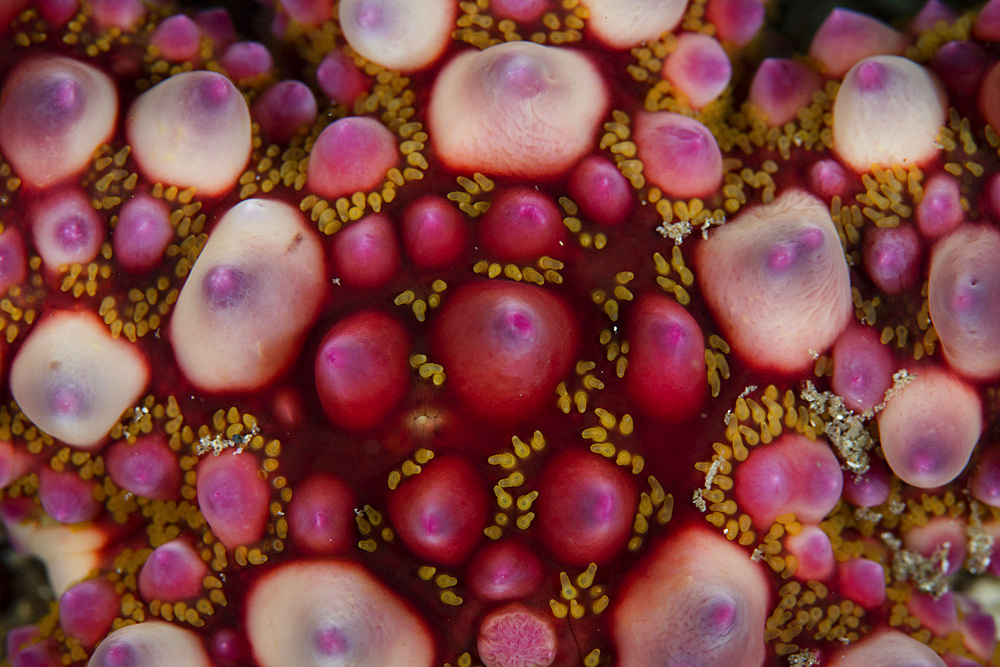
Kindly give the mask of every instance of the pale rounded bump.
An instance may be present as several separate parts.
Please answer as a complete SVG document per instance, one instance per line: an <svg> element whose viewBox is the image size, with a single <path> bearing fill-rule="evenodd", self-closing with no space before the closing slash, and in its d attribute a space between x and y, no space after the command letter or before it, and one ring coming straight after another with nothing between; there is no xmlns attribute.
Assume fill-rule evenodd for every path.
<svg viewBox="0 0 1000 667"><path fill-rule="evenodd" d="M292 80L285 80L270 86L253 102L251 109L252 118L260 125L262 134L272 141L282 143L286 142L302 130L311 126L316 120L318 111L315 97L309 87L300 81Z"/></svg>
<svg viewBox="0 0 1000 667"><path fill-rule="evenodd" d="M766 58L758 67L753 76L748 93L748 101L758 108L766 117L768 124L774 127L780 127L796 119L798 110L811 104L813 94L821 88L822 78L818 72L806 65L793 60L780 58Z"/></svg>
<svg viewBox="0 0 1000 667"><path fill-rule="evenodd" d="M278 376L298 353L301 340L316 317L325 288L323 247L296 207L274 200L250 199L237 204L221 217L194 265L175 306L168 334L181 370L189 380L203 390L213 392L250 390L263 386Z"/></svg>
<svg viewBox="0 0 1000 667"><path fill-rule="evenodd" d="M480 623L477 641L477 651L485 667L546 667L556 660L558 642L550 613L540 612L520 603L513 603L488 614Z"/></svg>
<svg viewBox="0 0 1000 667"><path fill-rule="evenodd" d="M634 138L646 179L669 195L680 198L705 197L715 192L721 184L723 175L721 151L715 138L704 124L694 119L677 113L664 111L660 112L641 112L636 116Z"/></svg>
<svg viewBox="0 0 1000 667"><path fill-rule="evenodd" d="M871 609L879 607L886 600L886 592L885 571L882 565L876 561L865 558L851 558L839 564L837 568L838 582L842 593L845 597L866 608Z"/></svg>
<svg viewBox="0 0 1000 667"><path fill-rule="evenodd" d="M825 74L833 78L840 78L853 66L861 60L871 56L884 55L902 55L908 45L908 38L889 26L868 15L841 8L834 8L817 30L810 45L809 56L822 64L825 69Z"/></svg>
<svg viewBox="0 0 1000 667"><path fill-rule="evenodd" d="M763 627L769 610L769 583L760 566L751 561L747 552L721 535L701 528L686 528L665 540L638 566L631 571L618 598L611 625L619 665L739 665L748 667L761 666L765 658Z"/></svg>
<svg viewBox="0 0 1000 667"><path fill-rule="evenodd" d="M829 667L871 667L875 665L882 667L946 667L945 663L935 651L925 644L899 631L890 629L883 629L873 632L860 641L836 651L830 656Z"/></svg>
<svg viewBox="0 0 1000 667"><path fill-rule="evenodd" d="M701 289L727 340L736 352L755 366L794 374L812 367L814 353L824 353L854 317L848 266L828 208L822 201L801 191L793 190L764 205L747 210L719 229L710 232L709 239L695 247L695 262Z"/></svg>
<svg viewBox="0 0 1000 667"><path fill-rule="evenodd" d="M930 366L922 366L910 370L917 376L889 401L885 409L878 414L879 437L886 461L892 470L902 481L919 488L934 488L950 482L962 472L981 434L983 421L981 401L974 388L946 370Z"/></svg>
<svg viewBox="0 0 1000 667"><path fill-rule="evenodd" d="M4 527L12 544L42 561L45 565L51 587L56 596L61 595L74 584L85 579L93 571L103 567L103 551L111 542L114 536L105 529L94 525L72 526L58 525L48 521L44 525L36 519L24 519L20 517L9 517L4 513L0 513Z"/></svg>
<svg viewBox="0 0 1000 667"><path fill-rule="evenodd" d="M958 181L948 173L940 173L931 177L924 185L924 194L915 211L918 229L925 238L935 238L941 236L955 228L962 221L964 214L961 203L961 194Z"/></svg>
<svg viewBox="0 0 1000 667"><path fill-rule="evenodd" d="M200 196L219 196L234 187L250 156L252 139L250 114L245 99L227 77L214 72L196 71L180 73L158 84L138 97L130 108L126 122L126 136L132 148L132 153L143 175L150 180L183 188L194 187Z"/></svg>
<svg viewBox="0 0 1000 667"><path fill-rule="evenodd" d="M31 222L33 239L46 269L55 273L60 267L76 264L86 265L96 257L106 235L105 222L94 208L89 197L81 190L74 187L47 193L32 208Z"/></svg>
<svg viewBox="0 0 1000 667"><path fill-rule="evenodd" d="M179 464L177 454L171 449L164 436L159 434L142 435L130 443L126 440L121 440L112 444L102 452L108 474L114 483L133 494L147 498L167 501L179 499L182 471Z"/></svg>
<svg viewBox="0 0 1000 667"><path fill-rule="evenodd" d="M666 57L661 74L678 90L684 95L692 108L702 109L721 95L725 90L731 80L732 70L728 55L719 42L713 37L699 33L683 33L676 38L676 49Z"/></svg>
<svg viewBox="0 0 1000 667"><path fill-rule="evenodd" d="M80 449L94 451L126 410L136 402L149 383L150 367L145 355L135 346L123 339L115 339L100 318L88 311L58 311L42 319L29 334L14 358L10 372L10 389L21 410L38 427L55 438Z"/></svg>
<svg viewBox="0 0 1000 667"><path fill-rule="evenodd" d="M433 63L443 52L450 42L457 6L452 0L424 0L418 3L407 0L342 0L339 6L339 23L348 44L364 58L389 69L410 72L424 68Z"/></svg>
<svg viewBox="0 0 1000 667"><path fill-rule="evenodd" d="M674 30L680 23L688 4L688 0L587 0L582 3L589 11L587 30L602 43L612 48L624 50L659 38L663 33Z"/></svg>
<svg viewBox="0 0 1000 667"><path fill-rule="evenodd" d="M123 627L111 633L97 646L88 663L88 667L172 667L179 664L188 667L209 667L213 664L199 636L196 632L163 621L151 620Z"/></svg>
<svg viewBox="0 0 1000 667"><path fill-rule="evenodd" d="M334 560L310 561L300 560L273 568L255 582L247 598L245 620L246 630L256 661L263 667L342 665L391 665L401 667L431 666L436 658L434 640L422 619L388 588L359 564Z"/></svg>
<svg viewBox="0 0 1000 667"><path fill-rule="evenodd" d="M376 119L365 117L346 117L333 122L323 130L317 139L310 154L307 172L307 189L329 199L352 195L354 192L371 190L381 185L386 176L386 172L400 161L396 136Z"/></svg>
<svg viewBox="0 0 1000 667"><path fill-rule="evenodd" d="M91 0L92 20L98 29L117 28L123 31L131 31L147 12L142 0Z"/></svg>
<svg viewBox="0 0 1000 667"><path fill-rule="evenodd" d="M1000 231L991 226L969 226L961 228L937 243L932 251L928 282L928 302L930 314L939 338L945 358L950 366L965 377L975 380L986 380L1000 376L1000 347L996 344L1000 336L1000 301L996 297L1000 288L1000 267L996 262L1000 249Z"/></svg>
<svg viewBox="0 0 1000 667"><path fill-rule="evenodd" d="M801 581L815 580L820 581L825 581L830 578L834 571L836 563L832 545L828 536L822 529L814 525L802 526L801 533L787 535L784 545L787 551L796 558L797 563L793 576Z"/></svg>
<svg viewBox="0 0 1000 667"><path fill-rule="evenodd" d="M798 434L786 434L774 442L754 448L747 459L737 467L734 477L734 493L737 504L749 515L758 529L766 531L778 516L793 513L799 521L806 523L819 523L836 505L843 489L843 477L837 457L825 441L812 441Z"/></svg>
<svg viewBox="0 0 1000 667"><path fill-rule="evenodd" d="M118 98L115 85L108 76L96 68L69 58L54 56L37 56L24 61L9 74L0 94L0 150L22 180L37 187L46 187L68 179L86 168L95 150L101 143L110 140L116 126Z"/></svg>
<svg viewBox="0 0 1000 667"><path fill-rule="evenodd" d="M164 19L153 32L150 38L150 44L158 49L160 56L170 62L179 63L196 59L200 50L201 31L194 20L183 14L178 14Z"/></svg>
<svg viewBox="0 0 1000 667"><path fill-rule="evenodd" d="M885 167L920 165L934 158L938 154L937 136L945 117L947 98L939 82L928 70L908 59L896 56L874 56L858 62L847 73L839 90L833 109L834 120L833 131L834 150L845 163L859 173L868 172L873 164Z"/></svg>
<svg viewBox="0 0 1000 667"><path fill-rule="evenodd" d="M607 87L594 65L580 51L520 41L504 43L481 50L465 51L448 62L439 74L432 90L428 114L431 143L440 159L451 169L518 177L551 179L568 170L593 147L598 128L608 106Z"/></svg>

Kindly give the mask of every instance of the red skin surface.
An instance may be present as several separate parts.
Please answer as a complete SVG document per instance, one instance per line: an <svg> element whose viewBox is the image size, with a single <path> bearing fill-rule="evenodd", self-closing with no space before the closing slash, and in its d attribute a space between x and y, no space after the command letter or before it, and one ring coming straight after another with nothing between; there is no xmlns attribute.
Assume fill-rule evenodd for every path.
<svg viewBox="0 0 1000 667"><path fill-rule="evenodd" d="M325 336L316 358L316 385L327 416L338 425L355 430L365 430L376 426L399 405L409 386L407 352L410 346L407 333L392 317L376 311L368 311L343 320Z"/></svg>
<svg viewBox="0 0 1000 667"><path fill-rule="evenodd" d="M624 547L635 510L634 491L629 477L610 462L590 453L570 449L552 461L545 470L539 485L538 521L542 542L552 555L562 562L582 567L592 561L601 565L613 559Z"/></svg>
<svg viewBox="0 0 1000 667"><path fill-rule="evenodd" d="M579 336L575 318L559 297L535 287L521 284L478 283L453 296L435 321L432 336L437 354L451 375L450 385L463 404L489 421L527 418L538 411L546 398L570 365Z"/></svg>
<svg viewBox="0 0 1000 667"><path fill-rule="evenodd" d="M389 516L407 547L418 556L447 565L457 565L465 560L479 541L485 524L488 500L482 489L481 482L474 468L462 458L448 457L429 463L421 473L405 481L389 495Z"/></svg>
<svg viewBox="0 0 1000 667"><path fill-rule="evenodd" d="M646 414L670 422L678 422L690 419L698 413L707 395L707 385L704 380L704 341L696 321L675 300L662 296L643 296L637 304L625 328L632 345L630 364L625 387L632 401Z"/></svg>
<svg viewBox="0 0 1000 667"><path fill-rule="evenodd" d="M84 85L27 86L52 97L6 112L18 126L78 143L49 148L35 131L0 136L0 522L12 546L43 561L57 599L83 582L107 582L119 596L78 648L66 635L80 606L67 597L25 632L8 631L12 664L84 665L88 661L257 666L342 662L374 665L500 664L532 640L546 652L534 663L619 665L688 664L765 667L789 664L789 647L826 665L841 652L878 645L890 624L952 652L948 665L989 659L995 632L976 606L956 590L934 601L892 566L903 548L930 558L949 540L949 571L973 578L976 529L1000 538L993 512L997 403L988 361L992 300L960 285L993 281L993 252L946 252L965 226L996 232L1000 219L999 162L978 101L993 98L989 11L966 42L945 44L919 32L954 14L930 4L900 37L941 84L941 109L927 134L905 132L900 145L925 142L919 171L846 162L845 125L870 148L913 119L910 95L937 91L934 78L892 89L893 65L874 67L860 86L895 91L852 118L834 110L853 91L785 41L791 4L746 0L636 0L441 2L450 13L443 48L426 67L394 72L371 62L340 30L345 6L368 8L367 47L385 37L404 0L278 0L235 28L226 11L190 12L174 42L156 33L178 9L159 3L97 1L38 0L37 10L0 25L0 89L8 100L14 71L54 53L110 77L115 95L97 123L73 121L104 98L77 99ZM903 434L903 462L928 463L971 418L921 442L933 425L907 429L954 396L890 422L913 385L888 390L898 369L958 375L981 403L982 431L953 480L922 489L900 478L893 435ZM66 189L99 221L92 261L70 268L45 266L31 219ZM130 112L162 80L216 69L189 117L175 99L154 104L182 134L219 125L177 154L143 150L177 136L130 137ZM62 336L43 354L27 354L52 318L82 318L136 353L146 374L134 397L115 403L128 363L101 363L78 336ZM687 80L664 77L683 33L720 41L733 83L695 102L713 72ZM844 62L888 43L863 30L827 42ZM678 24L614 47L603 19L634 18L609 30L638 35L674 4ZM503 214L505 201L544 201L539 235ZM114 404L111 416L86 437L64 425L75 413ZM500 652L477 642L507 610L526 623L499 629ZM153 176L173 158L201 176L190 183ZM130 228L131 206L145 201L160 209L153 225ZM895 269L879 240L914 235ZM232 130L239 152L219 147L197 163L197 149ZM185 291L208 303L214 319L184 316ZM448 96L442 79L461 59L471 65ZM285 217L298 221L280 241L259 242ZM55 381L22 393L23 379L52 371ZM3 553L0 583L22 583ZM245 112L246 127L222 119L221 106ZM330 146L324 131L361 122ZM119 644L118 625L147 632ZM783 446L790 437L830 456ZM29 173L32 156L56 176ZM970 340L987 342L963 366ZM856 413L836 413L829 391ZM836 259L836 280L816 265ZM685 122L691 135L658 131ZM224 253L215 242L232 222ZM820 612L827 623L797 628ZM289 333L275 349L267 335Z"/></svg>

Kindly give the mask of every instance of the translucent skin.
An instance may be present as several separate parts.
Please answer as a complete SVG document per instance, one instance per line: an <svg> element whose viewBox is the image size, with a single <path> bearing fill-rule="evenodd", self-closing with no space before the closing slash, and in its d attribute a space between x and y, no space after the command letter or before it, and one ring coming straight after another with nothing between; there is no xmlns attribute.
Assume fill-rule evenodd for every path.
<svg viewBox="0 0 1000 667"><path fill-rule="evenodd" d="M873 56L860 61L848 71L833 107L834 119L833 139L834 149L843 161L859 173L869 171L873 163L882 166L924 164L938 153L936 142L938 130L944 121L947 98L939 82L923 67L899 56Z"/></svg>
<svg viewBox="0 0 1000 667"><path fill-rule="evenodd" d="M846 597L867 608L874 608L882 604L886 598L885 575L882 565L875 561L865 558L851 558L837 565L838 580Z"/></svg>
<svg viewBox="0 0 1000 667"><path fill-rule="evenodd" d="M114 585L105 580L95 579L76 584L61 595L59 599L60 609L60 624L65 632L85 646L93 646L101 640L110 628L112 622L118 613L121 597L114 589Z"/></svg>
<svg viewBox="0 0 1000 667"><path fill-rule="evenodd" d="M338 50L327 55L320 63L317 69L316 75L319 88L333 102L350 107L360 94L368 90L369 82L366 77L343 51Z"/></svg>
<svg viewBox="0 0 1000 667"><path fill-rule="evenodd" d="M665 60L662 72L665 78L683 94L692 108L702 109L717 98L726 88L730 81L732 72L728 56L720 44L715 38L697 33L682 33L677 39L677 47Z"/></svg>
<svg viewBox="0 0 1000 667"><path fill-rule="evenodd" d="M296 544L311 555L326 556L346 552L355 540L354 509L357 504L355 494L345 481L332 475L320 473L312 475L299 486L289 506L288 515L290 530Z"/></svg>
<svg viewBox="0 0 1000 667"><path fill-rule="evenodd" d="M138 588L143 599L148 602L157 599L167 602L174 602L197 597L202 591L202 581L209 573L208 567L190 544L183 540L173 540L154 549L144 563L138 577Z"/></svg>
<svg viewBox="0 0 1000 667"><path fill-rule="evenodd" d="M390 518L405 545L418 556L447 565L458 565L465 561L480 540L487 516L488 502L479 474L471 464L463 458L450 456L436 459L424 466L422 472L403 481L400 486L389 494L388 509Z"/></svg>
<svg viewBox="0 0 1000 667"><path fill-rule="evenodd" d="M644 414L672 422L684 421L698 415L707 395L707 384L705 380L705 345L703 336L694 318L672 298L656 295L647 295L642 297L631 312L625 331L629 337L631 354L626 372L626 390L630 398Z"/></svg>
<svg viewBox="0 0 1000 667"><path fill-rule="evenodd" d="M426 67L441 55L449 41L456 11L456 5L448 0L432 0L416 5L405 0L343 0L339 6L340 23L348 44L363 56L387 68L408 72Z"/></svg>
<svg viewBox="0 0 1000 667"><path fill-rule="evenodd" d="M722 42L731 42L740 46L745 46L757 33L765 21L765 11L764 4L759 0L713 0L707 3L706 14L707 18L716 26L717 36Z"/></svg>
<svg viewBox="0 0 1000 667"><path fill-rule="evenodd" d="M265 385L280 374L298 351L300 341L314 319L325 291L323 252L318 240L295 207L273 200L252 199L237 204L219 220L192 269L178 299L170 324L170 339L179 364L188 379L206 391L247 390Z"/></svg>
<svg viewBox="0 0 1000 667"><path fill-rule="evenodd" d="M578 450L567 450L547 465L539 484L539 498L536 504L542 543L552 555L562 562L584 567L592 561L602 566L620 553L626 544L636 510L635 493L632 481L614 464L594 454Z"/></svg>
<svg viewBox="0 0 1000 667"><path fill-rule="evenodd" d="M201 33L196 22L188 16L182 14L169 17L158 26L150 38L151 43L157 47L162 57L172 62L181 62L193 59L197 56L200 45Z"/></svg>
<svg viewBox="0 0 1000 667"><path fill-rule="evenodd" d="M268 87L251 106L251 117L260 124L264 135L277 142L285 142L315 122L318 113L316 100L311 90L303 82L292 80L285 80Z"/></svg>
<svg viewBox="0 0 1000 667"><path fill-rule="evenodd" d="M210 197L223 194L233 186L246 165L251 151L251 122L249 110L242 96L229 79L219 74L201 71L178 74L155 86L138 97L129 110L124 127L135 159L146 178L184 188L194 187L199 195Z"/></svg>
<svg viewBox="0 0 1000 667"><path fill-rule="evenodd" d="M770 125L778 127L794 119L798 109L808 105L814 92L820 89L822 81L820 74L810 67L790 59L768 58L763 61L757 69L751 82L747 99L764 113Z"/></svg>
<svg viewBox="0 0 1000 667"><path fill-rule="evenodd" d="M720 535L698 528L687 528L658 545L630 575L614 610L611 626L621 665L686 664L758 666L764 664L765 652L761 628L767 613L769 592L763 572L743 551Z"/></svg>
<svg viewBox="0 0 1000 667"><path fill-rule="evenodd" d="M859 642L849 647L836 650L833 654L829 663L830 667L865 667L876 664L885 667L945 667L945 662L930 647L897 630L883 629L875 632Z"/></svg>
<svg viewBox="0 0 1000 667"><path fill-rule="evenodd" d="M909 41L907 37L885 24L867 15L845 9L835 8L825 19L813 37L809 51L810 57L814 58L824 66L826 75L837 78L841 77L854 65L859 61L870 56L883 55L902 55Z"/></svg>
<svg viewBox="0 0 1000 667"><path fill-rule="evenodd" d="M822 529L814 525L808 525L803 527L801 532L796 535L791 535L786 539L785 548L797 559L797 565L794 576L801 581L825 581L829 579L834 571L836 563L834 556L833 548L827 535Z"/></svg>
<svg viewBox="0 0 1000 667"><path fill-rule="evenodd" d="M881 403L886 392L892 384L892 375L897 369L896 361L888 348L882 345L874 328L852 323L837 340L832 350L833 364L833 375L831 383L834 392L843 398L848 408L860 413Z"/></svg>
<svg viewBox="0 0 1000 667"><path fill-rule="evenodd" d="M1000 249L1000 233L993 227L967 225L959 229L935 245L931 256L928 291L929 309L939 335L944 354L950 366L964 376L974 380L986 380L1000 376L1000 352L995 343L1000 332L1000 304L993 296L1000 287L1000 275L996 268L995 258Z"/></svg>
<svg viewBox="0 0 1000 667"><path fill-rule="evenodd" d="M469 241L469 232L467 223L464 217L452 204L442 197L434 195L429 195L419 199L411 204L404 210L401 222L401 230L403 245L411 261L419 268L426 269L440 268L452 264L467 248Z"/></svg>
<svg viewBox="0 0 1000 667"><path fill-rule="evenodd" d="M494 258L501 261L526 262L544 255L558 255L565 240L562 212L550 196L528 188L504 189L496 194L489 208L479 222L479 239L485 250Z"/></svg>
<svg viewBox="0 0 1000 667"><path fill-rule="evenodd" d="M55 520L65 524L72 524L90 520L98 516L102 507L94 498L94 483L83 479L74 471L55 471L44 467L40 473L38 496L42 507L48 515Z"/></svg>
<svg viewBox="0 0 1000 667"><path fill-rule="evenodd" d="M509 42L478 51L468 51L455 56L443 67L432 89L428 112L430 141L442 161L454 170L510 176L548 179L566 171L588 151L608 104L606 85L587 57L574 50L541 46L530 42Z"/></svg>
<svg viewBox="0 0 1000 667"><path fill-rule="evenodd" d="M115 483L134 494L160 500L172 500L178 498L181 482L181 472L176 453L171 450L165 439L157 434L139 437L133 444L123 439L106 448L103 453L110 476Z"/></svg>
<svg viewBox="0 0 1000 667"><path fill-rule="evenodd" d="M334 237L331 247L331 257L334 275L341 279L343 286L366 289L381 287L387 283L398 273L401 262L399 246L393 224L385 214L375 213L355 222Z"/></svg>
<svg viewBox="0 0 1000 667"><path fill-rule="evenodd" d="M235 450L228 450L222 453L205 456L198 465L197 490L200 501L199 506L209 526L220 541L229 549L257 542L263 536L268 516L268 506L270 495L267 483L257 475L257 460L252 454Z"/></svg>
<svg viewBox="0 0 1000 667"><path fill-rule="evenodd" d="M119 214L112 238L113 250L126 270L138 273L143 273L153 270L161 264L165 250L174 237L174 232L169 220L169 210L163 202L145 194L139 194L124 204Z"/></svg>
<svg viewBox="0 0 1000 667"><path fill-rule="evenodd" d="M476 594L486 599L495 601L514 600L528 596L542 585L544 578L543 564L533 550L520 540L502 540L482 547L473 558L466 570L470 585Z"/></svg>
<svg viewBox="0 0 1000 667"><path fill-rule="evenodd" d="M1000 507L1000 447L993 445L985 450L976 467L970 481L970 490L974 498L993 507Z"/></svg>
<svg viewBox="0 0 1000 667"><path fill-rule="evenodd" d="M941 174L928 179L923 198L916 208L916 215L918 228L922 235L928 238L940 237L955 228L962 220L964 212L961 206L959 184L954 178L946 174Z"/></svg>
<svg viewBox="0 0 1000 667"><path fill-rule="evenodd" d="M759 446L752 451L746 462L737 469L734 484L735 496L740 507L749 514L757 528L764 530L779 516L793 512L802 523L817 523L834 507L841 494L843 481L838 460L826 442L822 441L813 442L800 435L791 434L783 436L771 444Z"/></svg>
<svg viewBox="0 0 1000 667"><path fill-rule="evenodd" d="M114 339L97 316L89 312L58 311L43 319L24 342L14 359L10 371L10 389L22 410L47 432L66 443L84 450L94 450L103 442L109 430L124 410L136 401L148 384L150 372L148 362L140 350L123 339Z"/></svg>
<svg viewBox="0 0 1000 667"><path fill-rule="evenodd" d="M411 382L408 358L411 345L409 334L394 318L378 311L365 311L343 319L325 336L317 354L315 366L316 386L326 415L337 425L353 430L366 430L378 425L397 408L408 391Z"/></svg>
<svg viewBox="0 0 1000 667"><path fill-rule="evenodd" d="M183 664L189 667L209 667L212 663L196 632L176 625L156 620L152 620L143 623L125 626L111 633L100 643L88 662L88 667L118 667L122 665L139 664L150 667L167 667L171 665Z"/></svg>
<svg viewBox="0 0 1000 667"><path fill-rule="evenodd" d="M606 158L599 156L590 156L582 160L569 175L567 185L570 195L579 206L583 214L600 224L612 226L625 222L633 209L631 185L614 163Z"/></svg>
<svg viewBox="0 0 1000 667"><path fill-rule="evenodd" d="M332 199L350 195L357 191L371 190L382 183L388 170L397 164L399 157L395 136L383 125L374 119L360 116L343 118L332 123L317 138L308 167L307 185L310 190L322 196Z"/></svg>
<svg viewBox="0 0 1000 667"><path fill-rule="evenodd" d="M790 191L768 204L746 211L725 226L711 233L708 241L698 245L695 252L696 276L708 302L730 345L753 365L785 373L801 372L813 364L811 352L822 352L832 344L851 319L852 304L848 268L827 207L814 197L800 191Z"/></svg>
<svg viewBox="0 0 1000 667"><path fill-rule="evenodd" d="M395 665L402 667L431 666L435 656L434 643L422 620L399 598L359 564L330 560L309 562L300 560L272 569L259 579L250 591L245 618L247 633L257 663L265 667L293 664L302 665L325 664Z"/></svg>
<svg viewBox="0 0 1000 667"><path fill-rule="evenodd" d="M920 488L933 488L949 482L957 476L966 465L982 431L982 406L978 396L972 387L948 371L927 366L915 370L917 377L896 396L878 416L879 435L886 460L895 475L907 483Z"/></svg>
<svg viewBox="0 0 1000 667"><path fill-rule="evenodd" d="M705 196L718 188L722 180L722 157L716 140L704 125L698 121L672 112L640 112L637 117L634 138L640 158L643 162L645 178L669 195L684 198Z"/></svg>
<svg viewBox="0 0 1000 667"><path fill-rule="evenodd" d="M906 548L912 551L929 557L939 548L948 542L947 557L943 568L950 572L957 572L965 561L966 553L964 536L965 528L963 523L949 517L933 517L925 525L911 527L903 532L903 543Z"/></svg>
<svg viewBox="0 0 1000 667"><path fill-rule="evenodd" d="M66 57L40 56L23 61L7 78L0 96L0 150L24 181L39 188L65 181L78 174L88 163L94 150L111 136L117 120L117 91L110 78L103 72L87 64Z"/></svg>
<svg viewBox="0 0 1000 667"><path fill-rule="evenodd" d="M551 293L526 284L476 283L451 296L434 321L432 331L433 349L448 373L448 386L466 406L489 421L524 420L539 410L571 363L579 336L579 326L565 304Z"/></svg>

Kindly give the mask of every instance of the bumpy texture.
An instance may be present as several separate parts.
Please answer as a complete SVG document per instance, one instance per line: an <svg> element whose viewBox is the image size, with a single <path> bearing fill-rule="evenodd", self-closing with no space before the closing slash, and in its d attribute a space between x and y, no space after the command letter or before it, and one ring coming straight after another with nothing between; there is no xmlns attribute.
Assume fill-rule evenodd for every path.
<svg viewBox="0 0 1000 667"><path fill-rule="evenodd" d="M226 11L137 0L16 0L0 3L0 512L7 546L44 562L54 597L49 613L8 631L7 660L16 665L406 665L423 666L1000 664L995 621L978 603L977 584L1000 569L993 542L1000 533L1000 270L1000 134L1000 0L965 14L933 0L913 19L892 25L845 9L830 13L802 57L783 51L761 0L275 0L260 4L259 34L239 35Z"/></svg>

